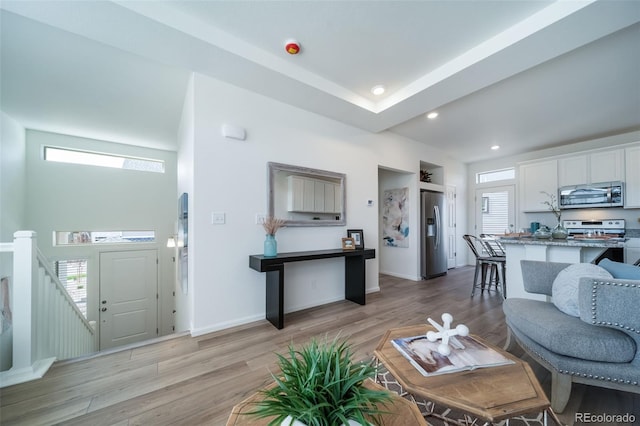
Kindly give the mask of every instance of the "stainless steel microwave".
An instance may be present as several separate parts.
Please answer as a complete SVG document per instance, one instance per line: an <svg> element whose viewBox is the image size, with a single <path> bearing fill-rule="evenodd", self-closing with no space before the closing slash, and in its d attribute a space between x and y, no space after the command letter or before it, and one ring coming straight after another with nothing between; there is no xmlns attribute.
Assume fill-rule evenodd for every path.
<svg viewBox="0 0 640 426"><path fill-rule="evenodd" d="M624 183L619 182L607 182L595 184L568 186L559 188L559 205L560 209L579 208L619 207L623 207L624 195Z"/></svg>

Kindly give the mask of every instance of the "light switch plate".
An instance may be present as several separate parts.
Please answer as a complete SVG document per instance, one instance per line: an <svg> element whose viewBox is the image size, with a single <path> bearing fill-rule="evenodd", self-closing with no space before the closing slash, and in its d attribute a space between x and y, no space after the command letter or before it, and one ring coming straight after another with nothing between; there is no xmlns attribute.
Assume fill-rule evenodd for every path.
<svg viewBox="0 0 640 426"><path fill-rule="evenodd" d="M258 225L260 225L264 224L266 218L266 214L264 214L256 213L255 219L255 223Z"/></svg>
<svg viewBox="0 0 640 426"><path fill-rule="evenodd" d="M217 225L221 224L225 224L225 213L223 212L212 212L211 217L211 223Z"/></svg>

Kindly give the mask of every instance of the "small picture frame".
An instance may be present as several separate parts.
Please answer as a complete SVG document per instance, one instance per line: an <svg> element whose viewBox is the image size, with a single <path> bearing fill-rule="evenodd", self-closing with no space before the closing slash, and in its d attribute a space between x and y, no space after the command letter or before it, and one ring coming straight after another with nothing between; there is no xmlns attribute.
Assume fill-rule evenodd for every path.
<svg viewBox="0 0 640 426"><path fill-rule="evenodd" d="M355 248L355 243L353 238L345 237L343 238L342 239L342 249L345 250L354 250Z"/></svg>
<svg viewBox="0 0 640 426"><path fill-rule="evenodd" d="M353 238L355 244L355 248L358 249L364 249L364 241L363 230L361 229L348 229L347 232L347 237L352 238Z"/></svg>

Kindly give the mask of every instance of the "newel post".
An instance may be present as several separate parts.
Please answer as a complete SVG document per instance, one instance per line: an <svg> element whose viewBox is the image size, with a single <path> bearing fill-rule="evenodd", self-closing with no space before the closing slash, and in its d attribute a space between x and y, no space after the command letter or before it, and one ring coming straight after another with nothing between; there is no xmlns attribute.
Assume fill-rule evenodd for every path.
<svg viewBox="0 0 640 426"><path fill-rule="evenodd" d="M35 360L36 343L35 339L36 335L34 328L35 321L33 309L34 283L38 276L38 270L36 245L37 235L36 231L18 231L14 233L13 296L13 369L30 368Z"/></svg>

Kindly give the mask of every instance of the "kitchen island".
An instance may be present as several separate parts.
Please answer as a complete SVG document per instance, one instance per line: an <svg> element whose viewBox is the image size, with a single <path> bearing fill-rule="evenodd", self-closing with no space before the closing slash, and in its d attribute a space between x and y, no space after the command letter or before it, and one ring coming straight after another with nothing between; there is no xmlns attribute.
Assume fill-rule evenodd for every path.
<svg viewBox="0 0 640 426"><path fill-rule="evenodd" d="M507 298L516 297L541 300L545 300L546 296L527 293L524 289L520 263L522 259L531 260L570 263L591 263L609 249L616 248L623 249L624 241L617 239L594 239L590 240L580 239L537 239L525 237L521 238L499 238L504 245L506 253L506 274Z"/></svg>

